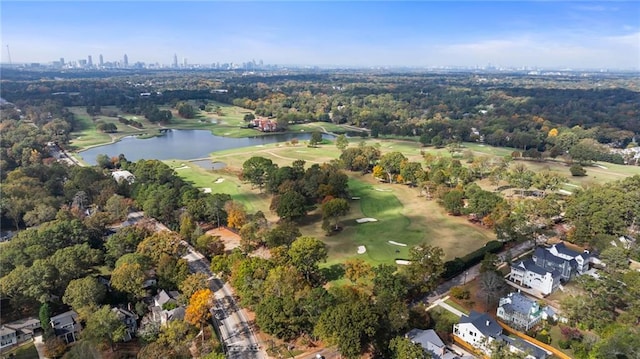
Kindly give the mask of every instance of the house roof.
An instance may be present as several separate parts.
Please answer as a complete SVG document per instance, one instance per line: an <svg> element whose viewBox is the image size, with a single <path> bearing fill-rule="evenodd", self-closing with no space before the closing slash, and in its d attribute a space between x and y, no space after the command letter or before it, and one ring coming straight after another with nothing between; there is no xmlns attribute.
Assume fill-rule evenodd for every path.
<svg viewBox="0 0 640 359"><path fill-rule="evenodd" d="M539 258L545 261L546 262L551 262L555 263L559 265L563 265L567 262L571 261L557 256L556 256L552 253L548 251L548 250L541 247L537 247L534 253L534 256Z"/></svg>
<svg viewBox="0 0 640 359"><path fill-rule="evenodd" d="M515 312L525 314L529 314L533 306L535 306L536 302L518 292L514 292L516 293L511 293L506 297L510 299L510 303L506 303L502 306L505 311L510 312Z"/></svg>
<svg viewBox="0 0 640 359"><path fill-rule="evenodd" d="M175 301L175 297L172 292L166 292L165 290L162 290L156 295L155 299L157 303L161 306L170 301Z"/></svg>
<svg viewBox="0 0 640 359"><path fill-rule="evenodd" d="M520 338L513 338L502 334L499 338L508 343L512 346L521 350L526 353L531 355L538 359L545 359L549 355L546 351L539 347Z"/></svg>
<svg viewBox="0 0 640 359"><path fill-rule="evenodd" d="M120 308L115 307L111 309L117 314L120 319L123 319L128 317L136 319L139 317L137 315L127 310Z"/></svg>
<svg viewBox="0 0 640 359"><path fill-rule="evenodd" d="M502 333L502 329L495 320L485 313L481 313L473 311L472 310L468 316L461 316L459 323L469 323L476 327L483 335L492 337L496 337Z"/></svg>
<svg viewBox="0 0 640 359"><path fill-rule="evenodd" d="M1 327L0 328L0 335L3 336L9 335L13 333L14 333L15 335L16 331L15 329L3 326Z"/></svg>
<svg viewBox="0 0 640 359"><path fill-rule="evenodd" d="M439 358L441 357L437 354L441 352L445 345L440 338L433 329L425 330L417 329L413 328L405 336L413 342L421 345L425 350L430 351L435 358Z"/></svg>
<svg viewBox="0 0 640 359"><path fill-rule="evenodd" d="M68 311L63 313L56 316L50 318L52 326L55 328L53 329L61 328L65 326L71 325L75 323L77 319L78 315L75 311Z"/></svg>
<svg viewBox="0 0 640 359"><path fill-rule="evenodd" d="M552 245L554 246L558 253L559 253L573 257L581 256L585 257L589 257L587 253L581 253L568 248L566 246L563 242Z"/></svg>
<svg viewBox="0 0 640 359"><path fill-rule="evenodd" d="M545 276L548 272L547 270L537 265L534 261L530 259L526 259L515 264L515 267L524 268L522 269L536 273L540 275Z"/></svg>

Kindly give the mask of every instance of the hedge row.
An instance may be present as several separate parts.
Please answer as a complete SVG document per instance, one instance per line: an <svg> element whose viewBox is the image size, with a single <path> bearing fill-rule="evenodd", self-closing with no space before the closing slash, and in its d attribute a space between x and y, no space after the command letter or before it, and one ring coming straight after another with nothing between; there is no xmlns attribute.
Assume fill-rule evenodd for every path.
<svg viewBox="0 0 640 359"><path fill-rule="evenodd" d="M462 258L456 257L455 259L445 262L444 266L445 268L442 278L446 280L450 279L482 261L487 253L498 253L503 247L505 243L493 240L489 242L484 246L468 254Z"/></svg>

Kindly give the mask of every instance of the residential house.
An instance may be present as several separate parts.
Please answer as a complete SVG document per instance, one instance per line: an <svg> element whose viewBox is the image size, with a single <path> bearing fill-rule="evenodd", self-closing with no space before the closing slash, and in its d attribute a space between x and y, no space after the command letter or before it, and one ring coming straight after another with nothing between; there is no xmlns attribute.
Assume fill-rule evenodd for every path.
<svg viewBox="0 0 640 359"><path fill-rule="evenodd" d="M17 331L14 329L3 325L3 326L0 327L0 349L7 348L5 347L10 347L17 344Z"/></svg>
<svg viewBox="0 0 640 359"><path fill-rule="evenodd" d="M500 299L499 306L497 310L497 317L501 319L510 326L521 331L527 331L538 323L543 319L544 312L540 305L536 301L529 298L519 292L514 292Z"/></svg>
<svg viewBox="0 0 640 359"><path fill-rule="evenodd" d="M125 181L131 184L135 182L135 176L130 172L126 170L117 170L110 173L116 182L121 183L119 182Z"/></svg>
<svg viewBox="0 0 640 359"><path fill-rule="evenodd" d="M150 309L152 321L158 322L162 325L165 325L168 321L175 320L182 320L185 314L185 310L184 306L178 304L177 299L180 293L176 291L169 291L161 290L153 299L153 304Z"/></svg>
<svg viewBox="0 0 640 359"><path fill-rule="evenodd" d="M130 341L135 334L138 328L137 322L138 316L134 313L128 310L120 308L112 308L112 311L114 311L120 319L126 326L125 336L123 341Z"/></svg>
<svg viewBox="0 0 640 359"><path fill-rule="evenodd" d="M2 325L0 331L1 332L0 339L0 349L12 345L24 342L33 338L36 330L41 329L41 324L39 319L30 317Z"/></svg>
<svg viewBox="0 0 640 359"><path fill-rule="evenodd" d="M252 126L258 129L263 132L273 132L277 130L277 122L267 119L261 118L257 118L252 121Z"/></svg>
<svg viewBox="0 0 640 359"><path fill-rule="evenodd" d="M453 334L457 337L483 353L491 354L491 343L497 340L508 345L511 352L518 353L527 353L526 359L545 359L551 354L541 348L519 338L512 338L503 334L502 328L495 320L485 313L479 313L472 310L469 316L462 316L458 324L454 324Z"/></svg>
<svg viewBox="0 0 640 359"><path fill-rule="evenodd" d="M511 270L508 279L521 286L531 288L539 292L543 295L547 295L553 292L560 284L561 274L555 270L547 270L539 266L531 259L527 259L516 263L511 266Z"/></svg>
<svg viewBox="0 0 640 359"><path fill-rule="evenodd" d="M536 265L550 271L556 270L560 273L562 281L568 281L576 275L583 274L589 270L590 263L594 262L594 258L589 252L585 251L581 253L567 248L565 244L562 242L547 248L537 247L532 258Z"/></svg>
<svg viewBox="0 0 640 359"><path fill-rule="evenodd" d="M431 358L436 359L457 359L461 358L466 359L470 359L474 357L461 356L447 348L443 341L440 338L433 329L425 330L417 329L413 328L404 336L412 342L412 343L421 345L424 350L429 353Z"/></svg>
<svg viewBox="0 0 640 359"><path fill-rule="evenodd" d="M78 320L78 314L74 311L69 311L55 316L50 319L50 324L54 331L56 337L58 337L64 340L68 344L75 342L79 338L78 336L82 328Z"/></svg>

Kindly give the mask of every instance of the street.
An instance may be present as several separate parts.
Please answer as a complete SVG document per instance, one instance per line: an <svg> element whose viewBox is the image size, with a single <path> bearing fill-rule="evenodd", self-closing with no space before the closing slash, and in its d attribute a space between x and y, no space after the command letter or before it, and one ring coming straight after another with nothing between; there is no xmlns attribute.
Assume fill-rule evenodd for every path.
<svg viewBox="0 0 640 359"><path fill-rule="evenodd" d="M187 249L187 253L182 257L187 260L191 272L196 273L203 273L208 276L210 288L215 294L214 306L211 310L213 324L217 331L224 346L226 357L232 359L267 359L267 354L259 344L258 340L253 332L249 322L243 309L238 306L233 295L229 285L213 275L210 269L210 264L206 258L187 243L183 241L182 243Z"/></svg>

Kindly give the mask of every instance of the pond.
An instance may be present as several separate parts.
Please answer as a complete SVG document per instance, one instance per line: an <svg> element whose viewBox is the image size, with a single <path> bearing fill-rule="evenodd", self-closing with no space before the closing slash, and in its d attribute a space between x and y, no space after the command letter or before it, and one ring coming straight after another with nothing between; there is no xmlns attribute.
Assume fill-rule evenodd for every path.
<svg viewBox="0 0 640 359"><path fill-rule="evenodd" d="M97 156L103 154L113 157L122 154L130 161L136 161L142 159L156 159L160 160L173 159L182 159L182 160L207 158L211 152L246 147L289 141L295 138L302 142L310 139L312 133L284 133L253 137L241 138L232 138L217 136L206 130L169 130L164 135L152 138L142 139L133 136L124 138L118 142L92 148L78 153L89 165L95 165ZM202 166L208 161L211 167L210 161L208 160L197 164ZM332 138L332 135L322 134L326 138Z"/></svg>

